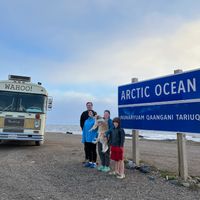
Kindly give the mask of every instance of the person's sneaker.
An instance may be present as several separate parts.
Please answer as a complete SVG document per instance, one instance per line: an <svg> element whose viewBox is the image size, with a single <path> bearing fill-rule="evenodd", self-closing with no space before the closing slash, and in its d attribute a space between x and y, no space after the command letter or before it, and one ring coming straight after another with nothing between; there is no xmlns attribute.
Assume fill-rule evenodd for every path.
<svg viewBox="0 0 200 200"><path fill-rule="evenodd" d="M82 161L83 164L88 163L90 161L88 159L84 159L86 160Z"/></svg>
<svg viewBox="0 0 200 200"><path fill-rule="evenodd" d="M109 172L110 171L110 167L105 166L102 170L102 172Z"/></svg>
<svg viewBox="0 0 200 200"><path fill-rule="evenodd" d="M103 170L104 166L102 166L102 165L98 167L97 170L99 171Z"/></svg>
<svg viewBox="0 0 200 200"><path fill-rule="evenodd" d="M97 167L96 163L92 163L90 166L90 168L96 168Z"/></svg>
<svg viewBox="0 0 200 200"><path fill-rule="evenodd" d="M124 179L125 178L125 174L120 174L122 175L117 175L117 178L120 179Z"/></svg>
<svg viewBox="0 0 200 200"><path fill-rule="evenodd" d="M109 175L117 175L117 172L113 171L111 171L110 173L109 171Z"/></svg>
<svg viewBox="0 0 200 200"><path fill-rule="evenodd" d="M86 163L85 163L84 167L89 167L93 164L89 162L88 162Z"/></svg>

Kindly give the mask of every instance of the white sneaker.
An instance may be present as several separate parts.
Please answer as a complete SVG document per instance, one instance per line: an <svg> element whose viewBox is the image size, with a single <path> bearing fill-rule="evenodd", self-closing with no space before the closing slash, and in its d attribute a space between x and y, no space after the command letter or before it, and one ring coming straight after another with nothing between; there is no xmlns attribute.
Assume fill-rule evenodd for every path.
<svg viewBox="0 0 200 200"><path fill-rule="evenodd" d="M120 179L124 179L125 178L125 174L120 174L122 175L118 175L117 178Z"/></svg>
<svg viewBox="0 0 200 200"><path fill-rule="evenodd" d="M108 175L118 175L118 173L114 171L112 171L108 173L110 174Z"/></svg>

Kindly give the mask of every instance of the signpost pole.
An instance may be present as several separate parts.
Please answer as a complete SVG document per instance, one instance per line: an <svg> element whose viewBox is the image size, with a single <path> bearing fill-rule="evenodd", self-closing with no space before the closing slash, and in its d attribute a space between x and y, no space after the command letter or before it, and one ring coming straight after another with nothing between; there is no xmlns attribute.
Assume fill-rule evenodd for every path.
<svg viewBox="0 0 200 200"><path fill-rule="evenodd" d="M178 171L179 175L183 180L187 180L188 176L188 166L186 152L186 141L185 134L181 133L177 133L177 140L178 156Z"/></svg>
<svg viewBox="0 0 200 200"><path fill-rule="evenodd" d="M178 158L178 174L183 180L187 180L188 176L188 165L187 161L186 144L186 135L181 133L177 133L177 142ZM179 73L184 72L180 69L176 70L174 70L174 74L175 74Z"/></svg>
<svg viewBox="0 0 200 200"><path fill-rule="evenodd" d="M132 158L134 162L135 162L138 167L139 165L139 160L140 162L139 155L139 131L137 130L132 130ZM138 82L138 78L132 78L132 83Z"/></svg>

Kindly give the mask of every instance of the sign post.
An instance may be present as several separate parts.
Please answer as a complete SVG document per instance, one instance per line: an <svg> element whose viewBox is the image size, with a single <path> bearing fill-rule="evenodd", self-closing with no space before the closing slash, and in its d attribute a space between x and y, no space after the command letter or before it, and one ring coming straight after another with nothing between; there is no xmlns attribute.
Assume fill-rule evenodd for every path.
<svg viewBox="0 0 200 200"><path fill-rule="evenodd" d="M187 180L188 176L188 165L187 160L186 145L186 141L185 134L179 133L177 133L177 140L178 156L178 174L183 180Z"/></svg>
<svg viewBox="0 0 200 200"><path fill-rule="evenodd" d="M137 130L132 130L132 158L134 162L135 162L138 167L139 165L140 160L139 155L139 131ZM136 78L132 78L132 83L138 82L138 79Z"/></svg>
<svg viewBox="0 0 200 200"><path fill-rule="evenodd" d="M177 133L177 142L178 158L178 174L183 180L187 180L188 176L188 164L187 160L186 143L186 135L182 133ZM183 71L180 69L176 70L174 70L174 74L182 73Z"/></svg>

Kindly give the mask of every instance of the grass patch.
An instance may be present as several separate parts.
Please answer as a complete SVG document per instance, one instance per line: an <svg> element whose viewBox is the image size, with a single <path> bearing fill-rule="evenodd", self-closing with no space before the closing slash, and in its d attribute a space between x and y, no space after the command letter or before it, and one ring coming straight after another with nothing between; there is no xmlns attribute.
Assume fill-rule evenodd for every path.
<svg viewBox="0 0 200 200"><path fill-rule="evenodd" d="M177 179L177 177L176 173L167 171L168 170L159 170L160 174L162 178L167 178L169 180L173 180Z"/></svg>

